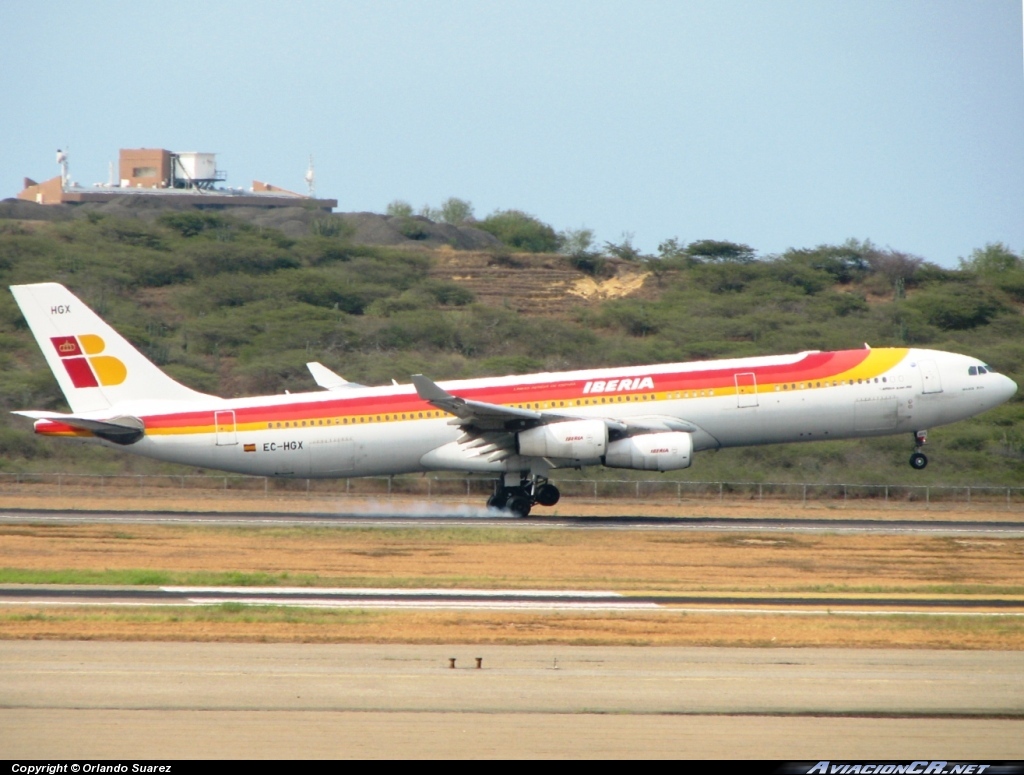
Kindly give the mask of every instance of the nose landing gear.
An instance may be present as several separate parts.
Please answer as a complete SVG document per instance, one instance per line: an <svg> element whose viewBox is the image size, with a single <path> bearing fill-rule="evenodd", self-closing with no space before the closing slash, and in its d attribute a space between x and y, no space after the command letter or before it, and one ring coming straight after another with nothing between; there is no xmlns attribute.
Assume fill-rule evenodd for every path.
<svg viewBox="0 0 1024 775"><path fill-rule="evenodd" d="M553 506L560 500L560 492L556 486L548 482L547 477L522 475L517 485L508 485L505 478L496 480L493 494L487 499L487 507L499 510L507 510L514 516L522 518L528 516L534 505Z"/></svg>
<svg viewBox="0 0 1024 775"><path fill-rule="evenodd" d="M927 443L927 430L914 432L915 451L911 456L909 461L911 466L917 470L922 470L928 465L928 458L921 450L923 446Z"/></svg>

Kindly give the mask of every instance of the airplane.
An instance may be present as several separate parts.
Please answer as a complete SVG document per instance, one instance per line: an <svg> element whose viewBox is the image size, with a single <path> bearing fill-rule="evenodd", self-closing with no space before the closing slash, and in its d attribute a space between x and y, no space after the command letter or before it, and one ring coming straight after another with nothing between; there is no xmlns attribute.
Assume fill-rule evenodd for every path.
<svg viewBox="0 0 1024 775"><path fill-rule="evenodd" d="M322 391L227 399L192 390L169 377L61 284L39 283L10 288L72 412L15 411L33 420L36 434L84 439L164 461L267 477L340 478L438 471L490 474L496 478L487 506L525 518L534 506L554 506L561 494L548 477L552 470L590 466L663 472L689 468L695 453L718 448L912 433L914 442L910 466L922 470L929 462L922 450L929 428L969 418L1008 401L1018 389L1015 382L974 357L920 348L872 348L654 365L605 368L436 383L422 374L412 375L410 385L365 386L350 382L318 363L307 365Z"/></svg>

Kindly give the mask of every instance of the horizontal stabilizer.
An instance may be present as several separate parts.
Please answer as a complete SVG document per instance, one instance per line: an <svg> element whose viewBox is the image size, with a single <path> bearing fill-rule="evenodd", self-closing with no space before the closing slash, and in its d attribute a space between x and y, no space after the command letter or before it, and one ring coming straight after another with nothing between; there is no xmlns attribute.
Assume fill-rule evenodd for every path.
<svg viewBox="0 0 1024 775"><path fill-rule="evenodd" d="M87 431L99 438L121 445L130 445L142 439L145 434L145 425L138 417L124 416L101 420L80 417L51 412L33 411L20 411L13 413L37 420L36 427L37 432L46 433L48 428L56 424Z"/></svg>

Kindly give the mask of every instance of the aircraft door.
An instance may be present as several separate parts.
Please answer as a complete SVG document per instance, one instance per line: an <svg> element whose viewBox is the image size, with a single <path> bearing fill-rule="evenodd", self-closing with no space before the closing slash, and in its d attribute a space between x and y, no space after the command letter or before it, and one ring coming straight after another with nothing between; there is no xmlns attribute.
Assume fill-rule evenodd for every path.
<svg viewBox="0 0 1024 775"><path fill-rule="evenodd" d="M758 403L756 376L753 372L747 373L736 373L734 377L736 387L737 403L738 408L757 407Z"/></svg>
<svg viewBox="0 0 1024 775"><path fill-rule="evenodd" d="M935 362L931 360L925 360L918 363L919 368L922 380L922 393L925 394L943 392L939 371Z"/></svg>
<svg viewBox="0 0 1024 775"><path fill-rule="evenodd" d="M216 431L216 446L223 446L238 445L235 413L232 409L231 410L218 411L214 413L214 423Z"/></svg>

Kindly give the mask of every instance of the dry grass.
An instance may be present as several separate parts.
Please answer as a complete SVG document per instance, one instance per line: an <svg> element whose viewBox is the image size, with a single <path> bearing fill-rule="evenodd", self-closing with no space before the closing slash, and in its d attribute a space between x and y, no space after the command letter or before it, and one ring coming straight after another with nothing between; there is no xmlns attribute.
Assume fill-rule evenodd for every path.
<svg viewBox="0 0 1024 775"><path fill-rule="evenodd" d="M996 596L1024 599L1024 540L1009 538L750 533L474 528L253 528L147 525L21 525L0 525L0 556L11 580L21 573L33 581L62 581L61 574L92 573L100 583L123 583L117 574L138 571L158 575L160 583L212 583L225 573L259 584L601 589L637 594L806 593L891 595ZM11 608L0 610L0 637L118 639L353 642L411 642L831 646L898 646L1024 649L1024 618L1011 616L814 615L724 614L674 612L617 614L383 611L337 611L229 606L206 608Z"/></svg>
<svg viewBox="0 0 1024 775"><path fill-rule="evenodd" d="M753 533L475 528L251 528L153 525L0 525L0 556L5 567L38 571L143 569L181 575L198 572L252 574L262 583L354 584L380 586L449 586L505 588L601 589L638 593L744 592L749 593L844 590L933 594L951 592L1024 594L1024 539L875 535L789 535Z"/></svg>
<svg viewBox="0 0 1024 775"><path fill-rule="evenodd" d="M0 637L14 639L211 641L224 642L403 643L626 645L780 647L939 648L1014 650L1024 649L1024 622L1016 617L985 618L950 615L941 617L816 615L808 616L703 614L695 613L617 614L379 611L331 611L267 608L222 611L216 608L112 609L0 609Z"/></svg>

